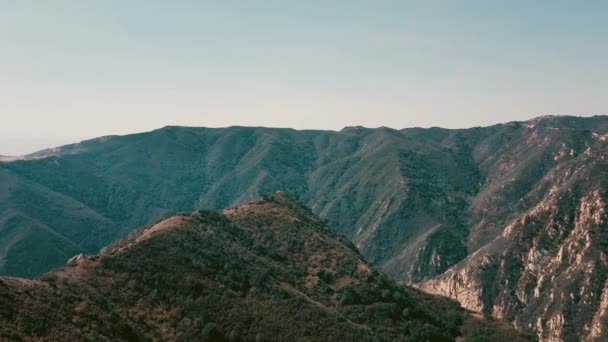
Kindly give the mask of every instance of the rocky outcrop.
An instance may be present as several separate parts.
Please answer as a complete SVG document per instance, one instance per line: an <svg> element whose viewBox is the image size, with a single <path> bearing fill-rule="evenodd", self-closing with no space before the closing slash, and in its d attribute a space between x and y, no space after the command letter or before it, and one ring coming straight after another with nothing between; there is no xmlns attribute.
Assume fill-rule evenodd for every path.
<svg viewBox="0 0 608 342"><path fill-rule="evenodd" d="M474 248L481 245L465 259L441 275L422 283L420 287L429 292L446 295L456 299L466 308L499 318L510 320L519 329L536 334L541 341L605 341L608 337L606 314L606 282L608 278L608 160L608 146L602 136L588 131L576 132L549 126L556 133L541 133L533 126L532 140L527 142L544 146L534 157L546 162L520 160L502 161L498 166L502 171L502 177L495 180L496 175L489 174L485 187L473 202L473 227L469 236L469 245ZM530 166L525 166L526 161L541 169L540 177L533 181L521 179L522 175L530 175ZM494 226L486 229L488 219L485 215L493 217ZM528 182L526 189L518 193L517 188L522 182ZM487 233L490 229L500 233L493 237ZM508 197L517 195L522 196L516 202ZM494 206L502 202L507 206ZM483 205L480 198L487 202Z"/></svg>

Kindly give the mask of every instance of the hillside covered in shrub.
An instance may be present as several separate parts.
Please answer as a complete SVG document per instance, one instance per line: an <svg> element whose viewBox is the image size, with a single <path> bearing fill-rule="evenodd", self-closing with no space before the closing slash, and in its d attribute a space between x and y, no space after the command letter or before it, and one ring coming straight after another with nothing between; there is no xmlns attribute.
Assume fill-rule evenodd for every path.
<svg viewBox="0 0 608 342"><path fill-rule="evenodd" d="M471 341L524 340L505 324L472 317L451 300L427 295L413 289L399 286L368 265L348 240L333 232L307 208L284 193L277 193L221 213L200 211L176 215L134 232L127 238L109 246L96 256L76 256L64 267L46 274L35 280L0 277L0 340L21 341L154 341L284 341L289 340L332 341L450 341L460 336Z"/></svg>

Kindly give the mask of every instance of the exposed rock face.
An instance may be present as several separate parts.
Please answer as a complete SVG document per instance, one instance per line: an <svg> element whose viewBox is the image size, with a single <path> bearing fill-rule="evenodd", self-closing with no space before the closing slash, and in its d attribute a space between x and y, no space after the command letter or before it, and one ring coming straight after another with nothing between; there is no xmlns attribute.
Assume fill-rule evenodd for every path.
<svg viewBox="0 0 608 342"><path fill-rule="evenodd" d="M541 122L546 127L529 127L528 140L521 141L510 153L501 152L499 161L490 168L499 168L501 172L488 172L485 185L472 202L472 227L469 237L470 255L443 274L423 283L421 287L429 292L443 294L458 299L466 308L513 321L521 330L534 330L542 341L605 341L608 337L606 315L606 284L608 272L608 204L608 145L601 134L585 130L569 129ZM505 154L511 156L509 160L504 159ZM524 181L525 189L519 191Z"/></svg>

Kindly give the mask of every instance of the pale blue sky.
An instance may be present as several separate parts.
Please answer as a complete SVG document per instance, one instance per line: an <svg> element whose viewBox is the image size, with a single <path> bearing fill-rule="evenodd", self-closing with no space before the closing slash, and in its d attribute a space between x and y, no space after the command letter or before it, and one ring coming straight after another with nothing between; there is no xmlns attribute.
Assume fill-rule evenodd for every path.
<svg viewBox="0 0 608 342"><path fill-rule="evenodd" d="M351 125L403 127L418 126L466 127L529 118L544 114L608 115L608 1L286 1L211 1L56 0L52 1L0 0L0 154L22 154L48 142L149 130L170 124L201 126L257 125L279 127L339 129Z"/></svg>

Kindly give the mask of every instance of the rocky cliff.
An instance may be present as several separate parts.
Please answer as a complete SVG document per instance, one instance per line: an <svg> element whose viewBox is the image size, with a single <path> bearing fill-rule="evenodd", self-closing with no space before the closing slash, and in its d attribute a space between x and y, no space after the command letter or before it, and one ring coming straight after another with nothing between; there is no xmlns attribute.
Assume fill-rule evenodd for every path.
<svg viewBox="0 0 608 342"><path fill-rule="evenodd" d="M470 256L440 275L422 283L420 287L430 292L447 295L458 300L469 309L510 320L520 329L534 331L542 341L603 341L608 338L606 310L608 263L608 206L608 140L600 125L598 130L566 126L557 118L526 123L520 140L487 161L486 182L479 194L471 200L471 230L469 236Z"/></svg>

